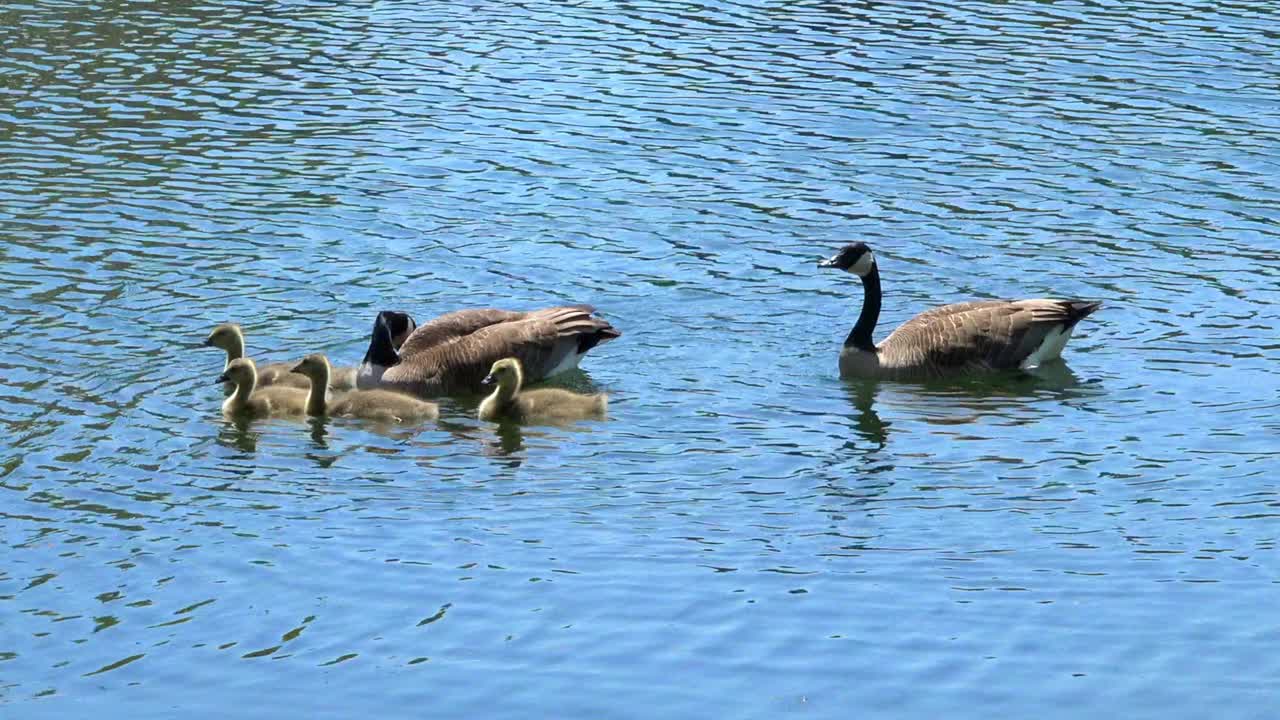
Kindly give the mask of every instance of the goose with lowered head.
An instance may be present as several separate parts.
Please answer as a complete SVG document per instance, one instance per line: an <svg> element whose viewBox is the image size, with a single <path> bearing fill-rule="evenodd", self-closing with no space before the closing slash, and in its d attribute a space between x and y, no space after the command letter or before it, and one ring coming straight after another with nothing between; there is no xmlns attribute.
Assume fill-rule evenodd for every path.
<svg viewBox="0 0 1280 720"><path fill-rule="evenodd" d="M573 305L522 312L493 309L470 309L448 313L416 328L397 351L391 339L393 317L381 312L375 320L368 351L358 371L357 384L360 389L386 388L422 397L481 392L481 382L495 361L509 357L520 359L530 383L575 368L586 353L598 345L619 337L620 333L606 321L595 316L591 305Z"/></svg>
<svg viewBox="0 0 1280 720"><path fill-rule="evenodd" d="M1069 299L980 300L946 305L930 309L905 322L878 345L872 338L881 311L882 294L877 264L871 248L860 242L844 246L837 254L818 263L819 267L842 270L860 277L865 295L860 316L846 339L839 360L840 376L908 380L969 376L1005 370L1033 367L1059 358L1077 323L1101 307L1100 301Z"/></svg>

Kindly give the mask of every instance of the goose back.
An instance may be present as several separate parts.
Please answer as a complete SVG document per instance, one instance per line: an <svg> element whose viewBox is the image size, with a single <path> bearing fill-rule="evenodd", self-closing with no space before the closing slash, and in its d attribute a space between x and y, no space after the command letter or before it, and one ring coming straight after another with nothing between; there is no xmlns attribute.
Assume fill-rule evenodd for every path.
<svg viewBox="0 0 1280 720"><path fill-rule="evenodd" d="M873 352L846 346L841 355L841 374L847 376L875 376L893 379L929 379L1027 367L1058 357L1075 324L1101 306L1098 302L1039 298L1035 299L971 301L933 308L912 318L891 333Z"/></svg>
<svg viewBox="0 0 1280 720"><path fill-rule="evenodd" d="M522 320L530 316L530 312L507 311L498 309L486 308L482 309L465 309L444 314L415 329L404 341L400 349L401 354L412 354L473 333L485 327L497 324Z"/></svg>

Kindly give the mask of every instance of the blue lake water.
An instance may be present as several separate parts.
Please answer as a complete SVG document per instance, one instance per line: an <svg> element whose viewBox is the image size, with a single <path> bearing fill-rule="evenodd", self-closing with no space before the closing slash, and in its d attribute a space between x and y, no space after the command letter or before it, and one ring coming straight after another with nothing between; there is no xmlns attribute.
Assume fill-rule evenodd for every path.
<svg viewBox="0 0 1280 720"><path fill-rule="evenodd" d="M1265 2L721 3L157 2L19 0L0 9L0 545L0 715L7 718L348 717L576 718L981 717L1272 718L1280 704L1280 379L1280 190L1280 10ZM625 335L593 352L565 385L611 392L611 419L564 428L501 429L475 420L470 401L445 401L441 422L386 432L357 422L228 424L219 416L218 353L194 346L219 321L243 323L253 355L277 361L323 350L340 363L358 361L375 311L404 308L421 320L457 307L531 307L590 301ZM1061 364L1032 377L934 386L840 381L835 358L862 300L856 278L815 269L814 260L855 239L875 246L887 293L879 336L925 307L977 297L1098 297L1107 308L1082 323Z"/></svg>

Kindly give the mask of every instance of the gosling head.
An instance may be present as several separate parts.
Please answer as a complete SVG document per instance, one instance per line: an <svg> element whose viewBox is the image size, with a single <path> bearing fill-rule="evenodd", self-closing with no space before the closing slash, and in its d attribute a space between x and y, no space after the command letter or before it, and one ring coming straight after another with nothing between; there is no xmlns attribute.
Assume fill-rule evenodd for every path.
<svg viewBox="0 0 1280 720"><path fill-rule="evenodd" d="M305 357L291 369L291 373L296 373L314 379L319 377L328 371L329 365L327 359L323 354L315 353Z"/></svg>
<svg viewBox="0 0 1280 720"><path fill-rule="evenodd" d="M228 351L232 351L244 342L240 327L233 323L225 323L216 326L205 339L204 346L214 347Z"/></svg>
<svg viewBox="0 0 1280 720"><path fill-rule="evenodd" d="M486 386L490 386L494 384L507 384L514 380L520 380L522 375L519 360L515 358L505 358L494 363L491 368L488 375L482 380L482 385Z"/></svg>
<svg viewBox="0 0 1280 720"><path fill-rule="evenodd" d="M866 277L875 266L874 255L869 246L862 242L856 242L845 246L836 254L828 259L823 259L818 262L818 268L833 268L851 273L861 277Z"/></svg>
<svg viewBox="0 0 1280 720"><path fill-rule="evenodd" d="M252 360L248 358L240 358L230 362L214 384L220 384L229 382L239 386L249 383L256 383L256 369Z"/></svg>

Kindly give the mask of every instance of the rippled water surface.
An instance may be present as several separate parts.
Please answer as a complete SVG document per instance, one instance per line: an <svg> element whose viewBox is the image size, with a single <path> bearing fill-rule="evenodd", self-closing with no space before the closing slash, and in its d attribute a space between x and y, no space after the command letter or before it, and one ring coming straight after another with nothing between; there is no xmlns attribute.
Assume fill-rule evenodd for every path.
<svg viewBox="0 0 1280 720"><path fill-rule="evenodd" d="M0 423L0 713L5 717L662 717L1273 717L1280 700L1280 479L1280 248L1274 227L1280 216L1280 13L1271 2L728 3L157 2L17 0L0 8ZM567 384L611 392L611 419L567 428L499 429L472 419L473 402L446 402L441 422L389 431L350 421L229 425L219 416L218 353L194 346L217 321L241 321L254 354L280 360L318 350L354 363L378 308L405 308L422 320L459 306L529 307L590 301L625 335L594 352ZM840 382L835 357L861 303L856 278L815 270L814 259L855 238L876 247L887 292L881 333L927 306L974 297L1099 297L1107 308L1083 323L1062 364L1030 377L937 386Z"/></svg>

